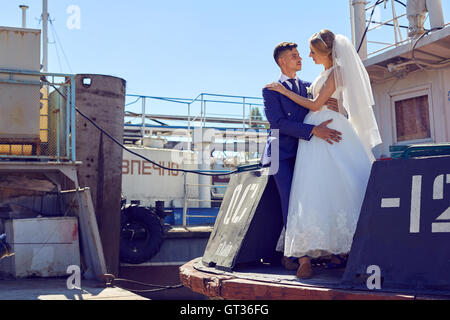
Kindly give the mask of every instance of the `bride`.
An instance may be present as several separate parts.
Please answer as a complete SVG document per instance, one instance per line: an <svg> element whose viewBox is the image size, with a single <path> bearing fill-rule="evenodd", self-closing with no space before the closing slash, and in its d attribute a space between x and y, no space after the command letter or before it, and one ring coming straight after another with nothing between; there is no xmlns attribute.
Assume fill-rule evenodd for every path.
<svg viewBox="0 0 450 320"><path fill-rule="evenodd" d="M348 39L341 35L334 35L330 30L322 30L310 39L310 57L318 64L323 65L325 69L312 84L311 89L314 99L307 99L287 89L281 84L275 83L265 86L271 90L278 91L300 105L310 110L304 121L309 124L318 125L330 119L334 119L328 127L342 132L342 141L334 145L314 136L310 141L299 140L297 156L292 184L284 243L284 256L299 257L298 278L308 278L312 276L311 259L332 255L337 262L350 251L372 165L375 158L371 149L382 142L372 108L374 102L368 75L355 49ZM329 110L325 105L330 97L339 100L339 113Z"/></svg>

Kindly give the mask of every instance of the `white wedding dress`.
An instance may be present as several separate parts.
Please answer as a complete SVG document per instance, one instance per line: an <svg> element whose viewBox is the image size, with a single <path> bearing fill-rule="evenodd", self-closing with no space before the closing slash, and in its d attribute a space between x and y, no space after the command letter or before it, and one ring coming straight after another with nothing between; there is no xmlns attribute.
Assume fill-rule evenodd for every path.
<svg viewBox="0 0 450 320"><path fill-rule="evenodd" d="M350 251L373 161L375 160L371 151L367 152L351 123L343 114L329 110L325 105L320 111L308 113L303 123L318 125L328 120L334 119L327 127L340 131L342 135L342 142L331 145L315 136L309 141L300 140L299 143L291 191L288 217L284 240L284 255L290 257L298 257L307 256L315 258L332 254L342 254ZM312 84L311 89L312 94L316 97L333 69L324 71ZM338 99L338 94L334 93L332 97ZM279 241L278 250L282 252Z"/></svg>

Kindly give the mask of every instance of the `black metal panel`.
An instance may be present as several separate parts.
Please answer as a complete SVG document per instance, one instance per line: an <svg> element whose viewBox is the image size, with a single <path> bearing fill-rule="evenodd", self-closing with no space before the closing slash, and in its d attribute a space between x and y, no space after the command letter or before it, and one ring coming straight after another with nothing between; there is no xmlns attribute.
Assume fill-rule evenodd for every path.
<svg viewBox="0 0 450 320"><path fill-rule="evenodd" d="M216 221L214 229L211 235L202 259L203 263L209 266L214 266L218 269L231 271L237 263L251 262L270 257L273 255L282 227L281 205L278 192L273 177L267 175L268 168L253 172L246 172L234 175L231 179Z"/></svg>
<svg viewBox="0 0 450 320"><path fill-rule="evenodd" d="M367 289L366 280L368 276L368 266L379 266L381 273L381 289L404 289L420 291L450 290L450 157L381 161L374 163L352 248L344 278L343 284L356 288Z"/></svg>

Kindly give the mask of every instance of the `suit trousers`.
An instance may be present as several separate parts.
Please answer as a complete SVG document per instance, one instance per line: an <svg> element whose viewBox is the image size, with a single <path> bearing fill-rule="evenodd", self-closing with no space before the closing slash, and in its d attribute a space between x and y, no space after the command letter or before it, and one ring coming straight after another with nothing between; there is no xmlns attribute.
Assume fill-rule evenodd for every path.
<svg viewBox="0 0 450 320"><path fill-rule="evenodd" d="M274 176L276 184L279 194L281 202L282 209L282 213L284 225L286 228L288 212L291 187L295 165L296 157L284 160L280 160L278 172Z"/></svg>

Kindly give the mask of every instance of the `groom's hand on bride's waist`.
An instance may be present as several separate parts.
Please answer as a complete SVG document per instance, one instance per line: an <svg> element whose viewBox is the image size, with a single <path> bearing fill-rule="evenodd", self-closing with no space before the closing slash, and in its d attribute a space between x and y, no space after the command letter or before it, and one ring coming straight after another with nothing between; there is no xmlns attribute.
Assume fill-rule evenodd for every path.
<svg viewBox="0 0 450 320"><path fill-rule="evenodd" d="M337 99L331 98L327 101L327 103L326 104L328 108L329 109L336 112L339 112L339 108Z"/></svg>
<svg viewBox="0 0 450 320"><path fill-rule="evenodd" d="M323 140L332 145L333 143L334 142L339 143L342 139L342 133L336 130L328 128L327 125L331 123L334 120L329 120L315 127L314 127L311 133L315 136Z"/></svg>

